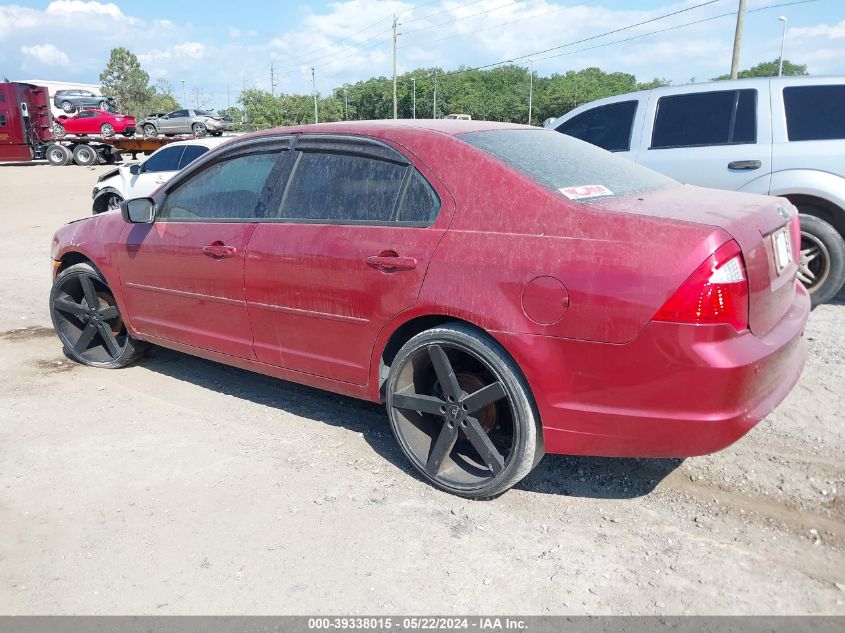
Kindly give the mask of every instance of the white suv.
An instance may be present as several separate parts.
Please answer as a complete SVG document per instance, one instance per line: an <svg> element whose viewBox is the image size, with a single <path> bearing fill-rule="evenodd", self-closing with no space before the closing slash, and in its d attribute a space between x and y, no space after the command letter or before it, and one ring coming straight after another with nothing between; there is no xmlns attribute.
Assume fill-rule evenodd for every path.
<svg viewBox="0 0 845 633"><path fill-rule="evenodd" d="M163 184L171 179L177 172L212 148L229 139L208 139L204 138L171 143L160 148L142 163L132 163L123 165L100 176L92 193L93 202L92 209L94 214L116 209L123 200L140 197L147 197Z"/></svg>
<svg viewBox="0 0 845 633"><path fill-rule="evenodd" d="M845 77L787 77L748 79L666 87L611 97L585 104L545 126L605 148L683 182L710 187L785 197L800 210L802 231L800 280L807 286L815 306L834 297L845 281L845 96Z"/></svg>

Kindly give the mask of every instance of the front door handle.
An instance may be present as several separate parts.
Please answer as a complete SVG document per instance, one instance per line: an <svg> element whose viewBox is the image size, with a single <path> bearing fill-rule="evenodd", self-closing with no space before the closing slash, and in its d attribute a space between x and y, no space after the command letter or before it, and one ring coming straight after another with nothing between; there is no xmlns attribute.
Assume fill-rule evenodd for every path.
<svg viewBox="0 0 845 633"><path fill-rule="evenodd" d="M728 164L728 168L732 170L754 170L759 169L762 165L761 161L757 160L742 160L738 161L733 161Z"/></svg>
<svg viewBox="0 0 845 633"><path fill-rule="evenodd" d="M238 250L233 246L228 246L221 243L215 243L213 244L204 246L202 250L204 254L211 257L220 259L234 256Z"/></svg>
<svg viewBox="0 0 845 633"><path fill-rule="evenodd" d="M367 265L374 268L385 271L395 271L412 270L416 268L417 262L416 258L406 257L401 257L397 255L382 255L378 256L370 256L366 258Z"/></svg>

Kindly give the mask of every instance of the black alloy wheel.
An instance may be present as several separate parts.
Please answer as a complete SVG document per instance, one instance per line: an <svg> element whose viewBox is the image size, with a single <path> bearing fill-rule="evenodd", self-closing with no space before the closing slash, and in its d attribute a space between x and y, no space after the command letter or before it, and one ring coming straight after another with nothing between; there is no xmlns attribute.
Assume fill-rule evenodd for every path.
<svg viewBox="0 0 845 633"><path fill-rule="evenodd" d="M426 331L414 337L400 350L391 366L386 392L387 408L392 430L401 448L412 464L430 483L451 493L470 498L489 498L505 491L527 475L542 455L538 420L528 386L514 362L490 336L461 324L451 324Z"/></svg>
<svg viewBox="0 0 845 633"><path fill-rule="evenodd" d="M837 294L845 281L845 241L832 225L815 216L803 213L799 216L801 233L799 270L796 276L809 292L813 307L827 302Z"/></svg>
<svg viewBox="0 0 845 633"><path fill-rule="evenodd" d="M142 353L142 344L129 335L117 304L107 284L99 272L91 264L81 263L67 268L56 277L50 297L50 312L54 328L68 355L78 362L95 367L110 368L122 367L134 361Z"/></svg>

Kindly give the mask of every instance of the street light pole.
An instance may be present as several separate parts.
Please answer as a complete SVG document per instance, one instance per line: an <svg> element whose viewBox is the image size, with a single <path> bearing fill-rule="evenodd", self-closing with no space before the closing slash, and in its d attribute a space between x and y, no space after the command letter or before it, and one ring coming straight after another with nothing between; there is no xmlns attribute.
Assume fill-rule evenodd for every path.
<svg viewBox="0 0 845 633"><path fill-rule="evenodd" d="M416 80L415 78L411 78L413 89L413 100L412 113L413 111L412 118L415 119L416 117L415 111L416 105L416 86L415 82Z"/></svg>
<svg viewBox="0 0 845 633"><path fill-rule="evenodd" d="M311 66L312 82L312 88L314 107L314 112L315 124L319 122L318 116L318 112L317 95L315 84L315 68Z"/></svg>
<svg viewBox="0 0 845 633"><path fill-rule="evenodd" d="M778 76L781 77L783 73L784 44L785 40L785 36L787 28L787 24L788 20L786 16L779 16L778 20L783 22L782 36L781 43L779 62L779 67Z"/></svg>
<svg viewBox="0 0 845 633"><path fill-rule="evenodd" d="M436 110L437 102L437 76L435 71L434 76L433 101L433 105L432 118L435 119L437 118Z"/></svg>
<svg viewBox="0 0 845 633"><path fill-rule="evenodd" d="M348 91L346 87L344 87L344 92L345 114L345 120L349 121L348 120Z"/></svg>
<svg viewBox="0 0 845 633"><path fill-rule="evenodd" d="M187 99L185 86L186 84L185 80L181 80L183 95L183 103L182 107L184 108L187 107Z"/></svg>

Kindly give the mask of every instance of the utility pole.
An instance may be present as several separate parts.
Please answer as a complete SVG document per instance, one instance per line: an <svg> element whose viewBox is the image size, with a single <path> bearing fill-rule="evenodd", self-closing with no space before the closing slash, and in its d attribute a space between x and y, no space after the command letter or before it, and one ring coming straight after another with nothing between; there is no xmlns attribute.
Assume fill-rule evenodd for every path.
<svg viewBox="0 0 845 633"><path fill-rule="evenodd" d="M348 91L346 87L344 85L344 94L345 116L345 120L349 120L348 111Z"/></svg>
<svg viewBox="0 0 845 633"><path fill-rule="evenodd" d="M528 125L531 125L532 117L533 95L533 73L534 75L533 59L528 59L530 65L529 88L528 118Z"/></svg>
<svg viewBox="0 0 845 633"><path fill-rule="evenodd" d="M275 89L278 84L277 78L275 74L273 61L270 65L270 73L271 95L275 98Z"/></svg>
<svg viewBox="0 0 845 633"><path fill-rule="evenodd" d="M737 13L737 18L731 68L731 79L737 79L738 75L740 51L746 6L746 0L739 0L739 5Z"/></svg>
<svg viewBox="0 0 845 633"><path fill-rule="evenodd" d="M437 76L435 71L434 76L433 102L432 118L435 119L437 118L436 110L437 102Z"/></svg>
<svg viewBox="0 0 845 633"><path fill-rule="evenodd" d="M397 98L397 23L398 25L396 13L393 17L392 30L393 54L393 118L398 119Z"/></svg>
<svg viewBox="0 0 845 633"><path fill-rule="evenodd" d="M416 117L416 83L415 85L416 80L415 78L411 78L412 83L413 87L413 95L412 118L415 119Z"/></svg>
<svg viewBox="0 0 845 633"><path fill-rule="evenodd" d="M315 68L311 66L312 80L312 89L314 104L314 112L315 124L319 122L318 115L318 111L317 96L315 84Z"/></svg>

